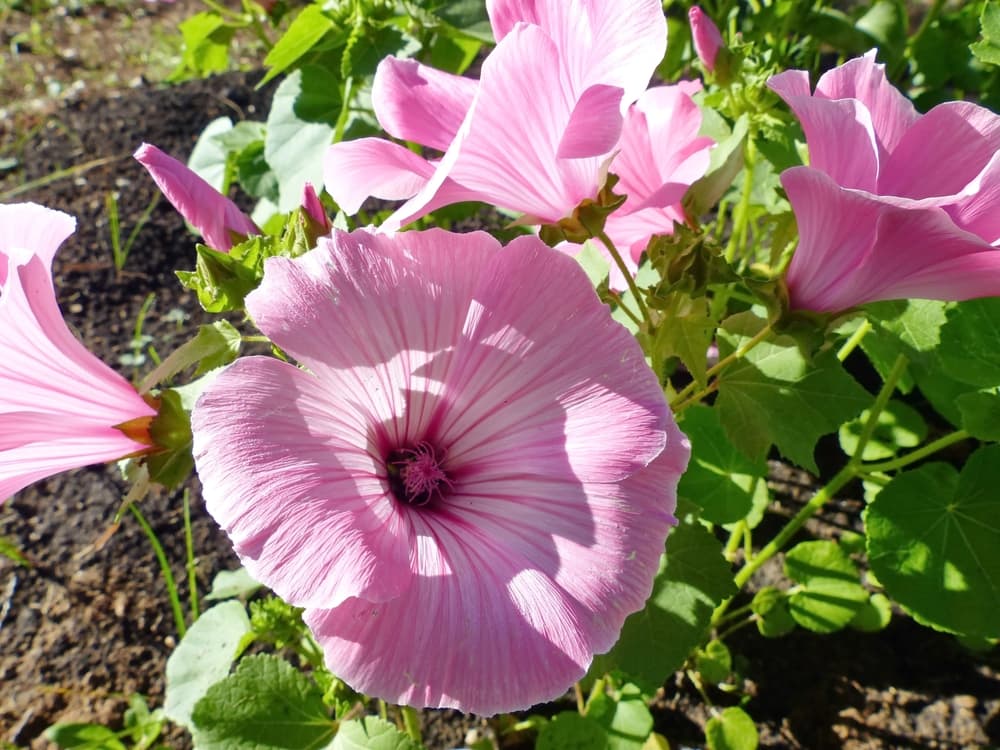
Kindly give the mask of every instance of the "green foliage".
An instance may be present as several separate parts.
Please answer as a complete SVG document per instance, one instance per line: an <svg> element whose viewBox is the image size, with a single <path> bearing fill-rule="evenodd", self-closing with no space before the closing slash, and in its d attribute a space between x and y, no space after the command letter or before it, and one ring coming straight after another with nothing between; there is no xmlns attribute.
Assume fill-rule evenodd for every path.
<svg viewBox="0 0 1000 750"><path fill-rule="evenodd" d="M735 593L729 566L722 557L720 543L701 526L693 523L683 523L672 531L667 542L667 552L661 562L652 593L644 609L627 618L618 642L607 655L596 657L592 673L621 670L642 687L654 689L671 673L682 665L692 650L704 639L714 609L724 599Z"/></svg>
<svg viewBox="0 0 1000 750"><path fill-rule="evenodd" d="M726 524L742 519L750 512L757 479L767 475L767 466L763 460L751 460L741 453L727 437L719 420L718 410L705 406L694 406L684 411L681 426L691 442L692 454L687 471L682 475L678 488L679 494L700 506L702 518L712 523Z"/></svg>
<svg viewBox="0 0 1000 750"><path fill-rule="evenodd" d="M848 625L869 597L859 582L859 574L856 566L847 555L834 541L811 541L798 544L786 554L784 566L786 576L802 585L800 589L791 594L788 603L789 612L793 620L801 626L818 633L834 632Z"/></svg>
<svg viewBox="0 0 1000 750"><path fill-rule="evenodd" d="M797 624L791 614L788 594L772 586L766 586L758 591L753 598L751 604L758 630L764 637L779 637L793 631Z"/></svg>
<svg viewBox="0 0 1000 750"><path fill-rule="evenodd" d="M969 636L1000 637L1000 509L996 488L1000 482L1000 446L985 446L976 451L960 473L945 463L930 463L898 475L881 491L865 512L870 565L888 594L918 620L935 628Z"/></svg>
<svg viewBox="0 0 1000 750"><path fill-rule="evenodd" d="M980 19L982 39L969 46L971 50L977 59L986 64L995 65L1000 64L1000 2L996 0L987 0L983 5Z"/></svg>
<svg viewBox="0 0 1000 750"><path fill-rule="evenodd" d="M154 443L160 450L144 459L151 479L169 488L177 487L189 477L195 466L191 450L193 438L191 431L189 413L184 407L181 395L170 388L159 393L159 409L150 426L150 434Z"/></svg>
<svg viewBox="0 0 1000 750"><path fill-rule="evenodd" d="M136 750L148 750L161 735L165 722L163 710L150 711L144 698L137 693L129 697L129 706L124 715L124 728L117 732L105 726L88 723L58 723L47 728L44 734L46 739L64 750Z"/></svg>
<svg viewBox="0 0 1000 750"><path fill-rule="evenodd" d="M241 660L234 673L211 687L195 706L192 714L194 743L201 750L312 750L329 742L336 731L336 724L328 715L322 699L322 693L315 683L287 662L276 656L260 654L249 656Z"/></svg>
<svg viewBox="0 0 1000 750"><path fill-rule="evenodd" d="M694 662L695 668L704 682L711 684L724 683L729 677L732 670L732 657L729 649L722 641L712 640L702 648L698 649L694 655Z"/></svg>
<svg viewBox="0 0 1000 750"><path fill-rule="evenodd" d="M863 632L876 632L887 627L891 620L892 614L891 601L883 593L875 593L860 607L849 624L850 627Z"/></svg>
<svg viewBox="0 0 1000 750"><path fill-rule="evenodd" d="M654 721L643 695L637 685L627 684L610 694L602 691L592 696L586 706L586 718L593 721L603 729L607 739L606 750L640 750L653 730Z"/></svg>
<svg viewBox="0 0 1000 750"><path fill-rule="evenodd" d="M596 721L573 711L566 711L556 715L553 719L545 724L540 731L535 746L535 750L606 750L608 743L607 731Z"/></svg>
<svg viewBox="0 0 1000 750"><path fill-rule="evenodd" d="M756 750L759 738L755 724L742 708L733 706L722 710L719 714L709 719L705 729L708 750Z"/></svg>
<svg viewBox="0 0 1000 750"><path fill-rule="evenodd" d="M249 594L260 588L261 584L253 579L243 566L234 571L219 571L213 580L211 590L204 598L209 601L219 601Z"/></svg>
<svg viewBox="0 0 1000 750"><path fill-rule="evenodd" d="M927 426L919 412L905 403L893 400L878 415L876 428L863 449L861 457L862 461L876 461L894 456L900 448L914 447L923 442L927 434ZM865 410L859 417L841 426L838 434L841 447L847 455L851 456L855 454L862 431L869 418L870 410Z"/></svg>
<svg viewBox="0 0 1000 750"><path fill-rule="evenodd" d="M341 724L329 750L419 750L420 746L409 737L401 732L393 725L379 717L367 716L362 718L345 722Z"/></svg>
<svg viewBox="0 0 1000 750"><path fill-rule="evenodd" d="M721 421L730 439L741 452L755 460L762 460L773 443L789 459L815 473L814 447L821 436L837 429L841 424L857 415L871 398L843 368L831 351L822 352L809 361L791 336L771 336L755 347L720 376L718 407ZM737 350L762 329L763 321L752 313L745 313L727 318L719 332L720 356L725 357Z"/></svg>
<svg viewBox="0 0 1000 750"><path fill-rule="evenodd" d="M193 728L192 713L195 706L212 686L226 677L233 662L240 655L243 638L250 630L250 622L243 605L238 602L224 602L207 610L194 622L167 661L164 712L169 719L189 729Z"/></svg>
<svg viewBox="0 0 1000 750"><path fill-rule="evenodd" d="M12 540L6 537L0 537L0 555L14 562L15 564L30 568L31 564L30 561L19 546Z"/></svg>
<svg viewBox="0 0 1000 750"><path fill-rule="evenodd" d="M201 12L181 23L180 30L184 39L184 50L181 63L171 74L169 80L176 81L194 77L204 77L227 70L229 66L229 47L236 29L217 14L210 12Z"/></svg>

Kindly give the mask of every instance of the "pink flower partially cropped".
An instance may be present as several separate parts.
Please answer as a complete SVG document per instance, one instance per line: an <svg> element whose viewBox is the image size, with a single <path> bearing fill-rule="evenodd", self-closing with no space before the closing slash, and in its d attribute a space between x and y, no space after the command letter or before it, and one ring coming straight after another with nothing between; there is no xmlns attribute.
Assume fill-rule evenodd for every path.
<svg viewBox="0 0 1000 750"><path fill-rule="evenodd" d="M609 170L620 178L613 191L628 196L624 204L607 218L605 229L633 274L652 235L673 233L674 222L684 223L685 219L681 201L691 184L704 175L708 167L713 139L698 135L702 120L701 111L690 96L701 88L697 82L683 82L676 85L654 87L644 92L626 115L619 151ZM625 289L626 283L617 266L611 265L610 285L614 289Z"/></svg>
<svg viewBox="0 0 1000 750"><path fill-rule="evenodd" d="M717 57L720 51L724 46L724 41L718 28L712 20L697 6L692 6L689 10L689 20L694 48L697 56L706 70L710 73L714 71Z"/></svg>
<svg viewBox="0 0 1000 750"><path fill-rule="evenodd" d="M228 367L206 390L193 411L194 454L209 511L226 531L250 573L292 604L301 606L333 672L366 694L416 706L448 706L488 715L553 699L584 674L593 656L613 646L626 616L644 606L673 516L676 484L688 461L689 445L674 423L658 383L635 340L609 316L577 264L531 235L503 247L486 233L454 234L433 230L392 235L336 232L300 259L268 259L262 286L247 297L247 307L259 327L304 369L268 357L247 357Z"/></svg>
<svg viewBox="0 0 1000 750"><path fill-rule="evenodd" d="M187 222L199 232L208 246L226 253L236 242L261 232L254 222L248 217L230 200L181 162L168 155L153 145L144 143L134 154L134 158L147 169L161 191Z"/></svg>
<svg viewBox="0 0 1000 750"><path fill-rule="evenodd" d="M32 203L0 206L0 342L0 501L39 479L72 468L115 460L148 449L149 445L125 434L141 437L144 431L143 421L156 413L127 381L87 351L70 332L59 311L52 282L51 263L60 244L75 230L73 217Z"/></svg>
<svg viewBox="0 0 1000 750"><path fill-rule="evenodd" d="M391 231L441 206L464 200L482 200L525 215L526 222L555 223L571 214L583 199L594 198L606 179L606 169L620 136L624 112L646 87L665 50L666 27L660 3L655 0L626 0L616 3L573 0L495 0L487 5L498 44L484 62L479 82L443 73L411 61L388 58L379 66L373 90L373 102L379 121L390 135L445 152L441 160L427 161L397 144L375 138L334 144L329 150L324 169L326 189L346 212L354 213L368 196L391 200L409 199L382 226Z"/></svg>
<svg viewBox="0 0 1000 750"><path fill-rule="evenodd" d="M787 281L792 307L820 311L838 311L877 300L911 297L951 300L1000 295L1000 141L1000 117L985 108L964 101L940 104L922 116L888 81L873 51L824 74L812 94L806 71L788 71L772 78L768 84L788 103L802 123L809 149L810 166L788 169L781 177L798 222L800 241L788 269Z"/></svg>

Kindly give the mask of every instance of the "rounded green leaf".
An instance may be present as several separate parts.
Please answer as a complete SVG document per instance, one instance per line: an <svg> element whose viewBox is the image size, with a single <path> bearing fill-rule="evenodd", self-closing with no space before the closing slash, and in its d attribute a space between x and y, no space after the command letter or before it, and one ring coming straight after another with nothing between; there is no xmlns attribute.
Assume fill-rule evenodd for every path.
<svg viewBox="0 0 1000 750"><path fill-rule="evenodd" d="M712 717L706 724L705 731L708 750L756 750L758 743L758 735L756 727L752 719L740 707L730 707L725 709L717 716Z"/></svg>
<svg viewBox="0 0 1000 750"><path fill-rule="evenodd" d="M718 640L711 640L703 649L699 649L695 655L695 662L697 670L705 682L713 684L725 682L728 678L732 668L732 658L729 650L724 643Z"/></svg>
<svg viewBox="0 0 1000 750"><path fill-rule="evenodd" d="M850 627L863 632L876 632L886 628L891 620L892 612L890 600L883 594L877 593L871 595L868 601L861 606L855 615L854 619L849 623Z"/></svg>
<svg viewBox="0 0 1000 750"><path fill-rule="evenodd" d="M788 552L785 559L785 574L802 585L801 589L789 597L789 610L792 617L799 625L815 632L824 633L834 632L848 625L869 596L860 583L857 568L847 555L836 543L828 541L812 541L801 543Z"/></svg>
<svg viewBox="0 0 1000 750"><path fill-rule="evenodd" d="M918 620L933 627L960 634L989 637L1000 636L1000 497L996 489L1000 484L1000 446L983 446L969 459L960 475L949 464L931 463L896 476L868 507L865 516L871 567L890 596Z"/></svg>
<svg viewBox="0 0 1000 750"><path fill-rule="evenodd" d="M368 716L342 723L329 750L418 750L419 745L406 735L401 732L392 724L376 716Z"/></svg>
<svg viewBox="0 0 1000 750"><path fill-rule="evenodd" d="M792 631L797 626L789 610L787 593L768 585L756 593L751 603L751 607L757 618L756 622L758 630L764 637L779 637Z"/></svg>
<svg viewBox="0 0 1000 750"><path fill-rule="evenodd" d="M900 401L890 401L878 417L876 429L863 450L861 458L865 461L876 461L890 458L897 454L899 448L912 448L922 443L927 433L927 426L920 414L910 406ZM841 427L838 434L841 447L847 455L853 456L857 449L859 438L869 417L869 410L865 410L860 417L845 424Z"/></svg>
<svg viewBox="0 0 1000 750"><path fill-rule="evenodd" d="M595 721L572 711L567 711L557 715L540 730L536 745L536 750L606 750L608 743L607 734L603 727Z"/></svg>

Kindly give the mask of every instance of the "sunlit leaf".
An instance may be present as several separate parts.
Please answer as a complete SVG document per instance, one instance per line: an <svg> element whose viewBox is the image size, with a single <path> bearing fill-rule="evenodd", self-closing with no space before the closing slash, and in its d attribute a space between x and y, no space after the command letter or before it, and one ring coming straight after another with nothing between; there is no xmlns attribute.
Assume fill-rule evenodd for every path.
<svg viewBox="0 0 1000 750"><path fill-rule="evenodd" d="M960 475L950 464L930 463L897 475L866 509L865 517L870 565L889 595L921 622L943 630L967 635L993 637L1000 636L1000 497L996 489L1000 484L1000 446L982 446L966 463Z"/></svg>
<svg viewBox="0 0 1000 750"><path fill-rule="evenodd" d="M790 595L788 602L789 612L797 624L815 632L824 633L834 632L848 625L861 607L868 599L868 595L859 582L859 573L855 565L841 548L833 541L812 541L798 544L786 554L784 565L786 576L803 585L801 589Z"/></svg>

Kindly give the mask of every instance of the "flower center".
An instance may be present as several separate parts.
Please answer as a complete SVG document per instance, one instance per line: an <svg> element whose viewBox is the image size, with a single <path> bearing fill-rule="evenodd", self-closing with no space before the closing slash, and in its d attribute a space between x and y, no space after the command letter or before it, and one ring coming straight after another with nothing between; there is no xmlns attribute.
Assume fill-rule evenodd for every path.
<svg viewBox="0 0 1000 750"><path fill-rule="evenodd" d="M436 498L441 499L454 488L452 482L442 467L437 451L430 443L423 441L412 448L405 448L393 450L386 459L386 466L390 488L396 499L409 505L424 506Z"/></svg>

